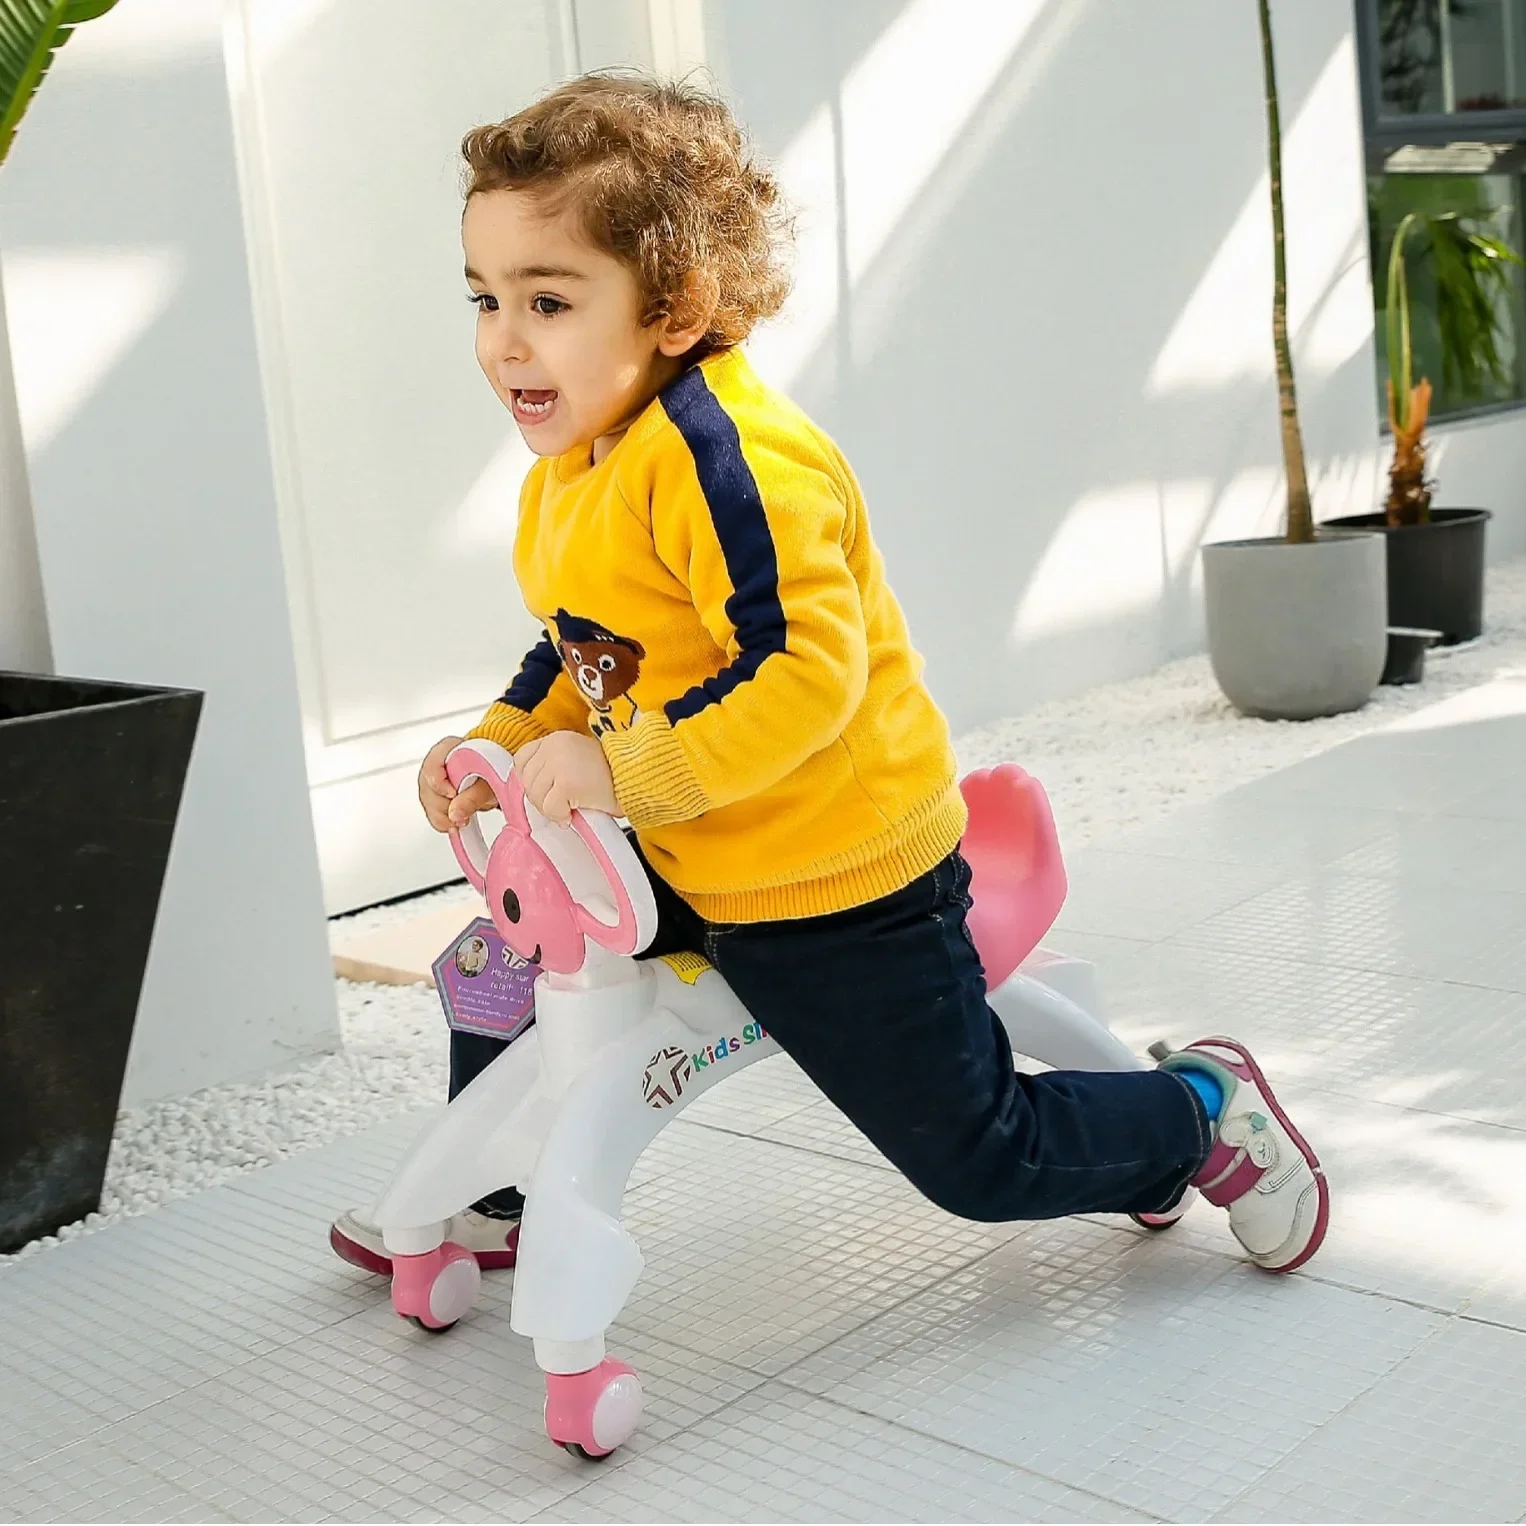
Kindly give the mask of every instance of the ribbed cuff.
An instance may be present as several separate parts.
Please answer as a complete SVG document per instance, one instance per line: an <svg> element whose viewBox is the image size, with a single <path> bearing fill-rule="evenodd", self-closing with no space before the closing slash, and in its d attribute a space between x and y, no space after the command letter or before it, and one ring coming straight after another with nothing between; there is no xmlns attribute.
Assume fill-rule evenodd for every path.
<svg viewBox="0 0 1526 1526"><path fill-rule="evenodd" d="M611 769L617 798L631 826L640 831L691 820L710 810L710 803L665 715L659 712L644 713L629 730L605 732L602 740Z"/></svg>
<svg viewBox="0 0 1526 1526"><path fill-rule="evenodd" d="M499 744L512 754L532 741L542 739L550 733L526 712L500 702L495 702L480 724L467 733L466 740L485 739Z"/></svg>

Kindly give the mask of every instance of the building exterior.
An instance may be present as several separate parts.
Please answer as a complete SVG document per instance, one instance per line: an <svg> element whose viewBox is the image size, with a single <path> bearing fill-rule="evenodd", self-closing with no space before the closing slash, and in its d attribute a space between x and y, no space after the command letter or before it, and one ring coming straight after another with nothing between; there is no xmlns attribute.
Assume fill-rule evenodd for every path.
<svg viewBox="0 0 1526 1526"><path fill-rule="evenodd" d="M1197 550L1205 539L1276 531L1280 472L1270 337L1270 246L1261 72L1254 0L461 0L135 0L70 43L0 181L0 234L52 638L61 668L206 687L208 713L162 919L129 1096L148 1097L252 1072L334 1042L316 916L341 911L454 877L449 854L418 817L412 779L427 744L476 716L534 637L506 571L524 449L475 370L459 268L455 142L473 122L507 113L568 72L614 64L711 72L780 170L801 217L796 299L754 357L840 440L855 465L936 693L960 729L1199 650L1203 633ZM1518 242L1526 0L1273 0L1284 120L1294 351L1320 517L1375 507L1384 472L1368 204L1381 236L1414 197L1460 195ZM1435 438L1441 502L1493 508L1495 555L1526 551L1526 426L1520 285L1501 317L1510 369L1483 400L1447 396ZM197 1019L210 981L248 993L236 1043L202 1043Z"/></svg>

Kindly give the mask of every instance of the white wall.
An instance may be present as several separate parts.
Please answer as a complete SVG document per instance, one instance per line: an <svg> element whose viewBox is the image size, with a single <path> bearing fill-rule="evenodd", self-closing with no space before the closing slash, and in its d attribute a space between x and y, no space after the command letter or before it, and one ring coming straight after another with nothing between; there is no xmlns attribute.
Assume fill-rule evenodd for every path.
<svg viewBox="0 0 1526 1526"><path fill-rule="evenodd" d="M1202 539L1270 530L1278 519L1280 459L1270 345L1270 251L1261 78L1254 5L1199 0L816 0L710 1L706 9L714 70L803 205L802 264L794 318L755 350L843 445L863 480L878 534L940 700L961 728L1157 664L1202 644L1197 548ZM1290 262L1301 401L1321 515L1360 511L1373 501L1378 463L1360 127L1350 7L1323 0L1278 0L1274 7L1284 119Z"/></svg>
<svg viewBox="0 0 1526 1526"><path fill-rule="evenodd" d="M147 974L125 1093L129 1104L246 1075L334 1046L337 1028L300 741L292 648L257 367L221 37L221 0L134 0L75 35L45 82L0 179L0 242L48 613L59 672L201 688L207 696Z"/></svg>
<svg viewBox="0 0 1526 1526"><path fill-rule="evenodd" d="M1438 507L1484 507L1495 513L1487 534L1490 561L1526 554L1526 412L1510 412L1434 428L1431 432L1430 470L1438 482L1434 501Z"/></svg>
<svg viewBox="0 0 1526 1526"><path fill-rule="evenodd" d="M753 344L755 359L838 436L864 481L876 527L939 697L960 729L1154 665L1201 645L1200 541L1276 528L1281 480L1269 333L1270 256L1259 54L1250 0L515 0L459 0L423 35L412 0L231 0L233 138L212 0L136 0L70 43L0 184L21 357L61 667L206 685L212 695L165 916L206 931L205 862L183 869L234 780L226 851L245 867L243 919L288 956L240 973L252 1017L214 1057L187 1050L197 1075L331 1041L309 852L295 805L297 708L274 525L282 521L313 792L331 911L419 887L454 872L411 798L415 760L435 734L466 721L512 670L528 631L505 578L522 449L474 367L455 251L454 147L465 124L515 108L572 67L708 61L801 208L799 279L789 313ZM1274 0L1283 99L1295 348L1319 513L1330 516L1377 503L1384 453L1377 434L1360 129L1349 5ZM1438 431L1445 500L1475 497L1496 509L1495 552L1526 543L1522 422L1505 419ZM156 956L150 993L167 1012L212 969ZM234 160L242 171L247 237L239 225Z"/></svg>
<svg viewBox="0 0 1526 1526"><path fill-rule="evenodd" d="M472 726L539 636L514 587L510 560L520 483L532 457L476 365L460 243L460 138L470 127L517 111L573 67L557 0L454 0L423 28L416 0L314 0L297 8L230 0L230 66L261 360L277 468L276 485L294 626L308 773L327 908L337 913L459 876L447 843L427 826L416 800L418 760L440 737Z"/></svg>

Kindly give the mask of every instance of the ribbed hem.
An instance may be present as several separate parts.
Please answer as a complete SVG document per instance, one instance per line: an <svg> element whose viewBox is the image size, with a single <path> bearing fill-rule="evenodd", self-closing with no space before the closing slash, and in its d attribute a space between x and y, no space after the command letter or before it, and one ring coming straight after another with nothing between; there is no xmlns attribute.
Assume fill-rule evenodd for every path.
<svg viewBox="0 0 1526 1526"><path fill-rule="evenodd" d="M967 809L956 782L879 836L845 853L834 855L808 867L803 879L780 885L741 891L700 892L678 889L678 893L705 920L714 923L746 923L807 918L856 908L897 892L940 864L958 845L967 827Z"/></svg>
<svg viewBox="0 0 1526 1526"><path fill-rule="evenodd" d="M485 739L501 745L512 754L531 741L542 739L550 733L526 712L497 701L490 709L480 724L467 733L466 740Z"/></svg>
<svg viewBox="0 0 1526 1526"><path fill-rule="evenodd" d="M631 825L639 831L693 820L710 809L710 803L665 715L659 712L643 714L629 730L606 732L602 738L620 804Z"/></svg>

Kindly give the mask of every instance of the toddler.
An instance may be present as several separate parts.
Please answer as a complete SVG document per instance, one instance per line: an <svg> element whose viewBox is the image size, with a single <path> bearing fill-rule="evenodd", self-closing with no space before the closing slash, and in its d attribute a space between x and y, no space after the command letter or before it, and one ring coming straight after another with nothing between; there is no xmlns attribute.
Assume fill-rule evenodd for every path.
<svg viewBox="0 0 1526 1526"><path fill-rule="evenodd" d="M649 954L701 951L808 1076L924 1195L954 1215L989 1222L1115 1211L1157 1226L1174 1218L1191 1184L1220 1208L1250 1259L1272 1272L1293 1270L1317 1251L1329 1216L1325 1177L1244 1045L1204 1038L1147 1072L1019 1074L968 929L970 870L958 852L966 821L947 724L928 693L849 464L821 429L754 374L740 346L756 323L780 309L788 287L780 256L789 232L774 179L752 158L726 106L688 86L598 74L564 85L509 120L468 133L463 240L480 367L538 458L522 490L513 566L521 594L545 634L474 732L509 749L530 801L556 822L578 807L626 817L657 896L661 929ZM509 1189L457 1216L448 1233L490 1265L511 1264L521 1197ZM456 795L444 775L453 736L430 751L419 780L429 822L444 832L493 802L481 782ZM333 1227L335 1249L379 1273L390 1269L379 1232L352 1213ZM498 1053L494 1040L452 1034L452 1095Z"/></svg>

